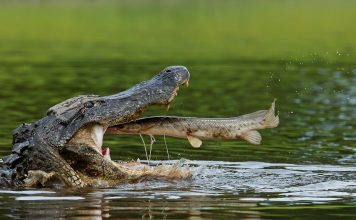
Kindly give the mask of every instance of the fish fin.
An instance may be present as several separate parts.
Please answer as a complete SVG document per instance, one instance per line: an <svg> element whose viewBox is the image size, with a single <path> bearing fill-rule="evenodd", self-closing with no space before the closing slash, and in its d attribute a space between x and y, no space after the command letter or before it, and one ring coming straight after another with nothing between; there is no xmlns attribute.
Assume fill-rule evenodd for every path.
<svg viewBox="0 0 356 220"><path fill-rule="evenodd" d="M258 131L254 130L249 130L251 131L248 131L241 135L241 138L252 144L258 145L260 144L262 139L261 135Z"/></svg>
<svg viewBox="0 0 356 220"><path fill-rule="evenodd" d="M192 147L197 148L199 148L201 146L202 142L199 138L189 135L187 135L187 138L189 142L192 146Z"/></svg>
<svg viewBox="0 0 356 220"><path fill-rule="evenodd" d="M264 123L263 123L266 128L274 128L278 126L279 122L279 118L278 113L276 116L275 113L275 105L276 99L273 101L270 108L265 115L263 121L264 119Z"/></svg>

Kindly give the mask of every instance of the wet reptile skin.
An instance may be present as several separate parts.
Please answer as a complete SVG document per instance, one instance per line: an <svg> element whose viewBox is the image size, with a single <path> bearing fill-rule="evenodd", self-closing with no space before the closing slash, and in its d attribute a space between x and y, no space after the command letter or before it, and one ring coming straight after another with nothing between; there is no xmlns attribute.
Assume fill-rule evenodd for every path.
<svg viewBox="0 0 356 220"><path fill-rule="evenodd" d="M182 66L172 66L166 68L151 79L140 83L125 91L109 96L84 95L69 99L49 109L46 116L39 120L32 123L22 125L13 131L13 144L11 154L3 158L3 165L0 171L0 187L20 187L44 185L48 179L56 180L64 185L72 187L80 187L89 186L99 181L104 181L106 185L112 185L124 182L138 181L147 177L151 173L140 170L130 170L125 166L114 162L102 156L100 152L87 144L86 140L78 140L71 146L73 137L84 127L99 124L106 128L136 119L146 108L153 104L164 105L169 105L176 94L177 88L188 81L190 76L187 69Z"/></svg>

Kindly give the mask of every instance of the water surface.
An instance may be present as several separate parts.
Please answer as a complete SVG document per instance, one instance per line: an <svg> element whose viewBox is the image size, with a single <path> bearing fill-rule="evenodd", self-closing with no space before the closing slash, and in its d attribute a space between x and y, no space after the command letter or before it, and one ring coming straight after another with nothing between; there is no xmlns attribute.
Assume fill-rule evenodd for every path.
<svg viewBox="0 0 356 220"><path fill-rule="evenodd" d="M288 63L256 63L220 64L187 64L192 76L189 88L181 89L170 111L157 107L147 111L144 115L168 114L185 116L218 117L234 116L269 107L274 96L278 98L277 106L281 121L279 128L262 131L263 141L262 146L254 146L241 141L205 141L200 149L192 149L186 140L167 138L169 158L175 160L186 158L193 171L193 180L170 182L164 181L146 182L112 188L76 190L56 189L32 189L21 191L4 190L0 192L3 205L1 209L2 215L14 218L55 216L60 217L88 216L95 217L173 219L198 218L233 218L237 217L271 219L283 219L287 216L299 217L302 212L304 217L323 216L333 218L352 219L355 214L356 181L355 150L355 97L356 71L351 68L343 70L331 65L324 67L303 65ZM127 88L139 81L148 78L162 68L165 64L110 64L92 63L78 64L65 63L61 64L34 65L26 64L0 68L8 83L4 83L4 97L1 101L4 122L1 126L1 153L4 155L9 152L11 140L11 129L16 127L19 123L34 120L42 116L48 107L62 100L75 95L95 93L105 95ZM110 146L113 160L146 160L144 148L138 136L105 136L104 146ZM153 146L153 163L168 159L163 138L157 136L157 141ZM36 71L36 78L24 73Z"/></svg>

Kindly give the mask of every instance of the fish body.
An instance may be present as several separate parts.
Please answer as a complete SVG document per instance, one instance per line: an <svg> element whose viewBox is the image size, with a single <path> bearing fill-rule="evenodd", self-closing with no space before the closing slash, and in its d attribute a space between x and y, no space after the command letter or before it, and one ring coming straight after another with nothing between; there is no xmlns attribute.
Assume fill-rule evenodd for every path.
<svg viewBox="0 0 356 220"><path fill-rule="evenodd" d="M217 139L243 139L252 144L260 144L262 139L261 135L257 130L277 127L279 123L279 117L275 115L275 100L269 110L262 110L252 113L236 117L226 118L209 118L187 117L165 116L161 116L142 118L128 123L122 124L109 128L105 133L114 134L144 134L152 136L157 135L162 135L180 138L187 138L191 145L196 148L200 147L202 143L202 140Z"/></svg>

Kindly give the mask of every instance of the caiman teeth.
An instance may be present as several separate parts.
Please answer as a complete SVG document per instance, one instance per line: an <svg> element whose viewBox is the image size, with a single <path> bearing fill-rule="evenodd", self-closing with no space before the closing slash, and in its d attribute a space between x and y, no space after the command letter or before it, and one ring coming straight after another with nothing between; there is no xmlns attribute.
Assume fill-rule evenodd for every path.
<svg viewBox="0 0 356 220"><path fill-rule="evenodd" d="M177 92L179 89L179 87L178 87L174 89L171 96L168 100L168 104L169 103L177 96Z"/></svg>
<svg viewBox="0 0 356 220"><path fill-rule="evenodd" d="M186 80L186 81L181 84L184 85L187 87L189 86L189 80Z"/></svg>
<svg viewBox="0 0 356 220"><path fill-rule="evenodd" d="M173 100L178 94L178 92L180 88L178 85L173 91L171 96L168 100L168 103L166 104L165 105L166 110L168 111L170 108L170 104ZM185 81L180 85L186 85L188 87L189 80L187 80Z"/></svg>
<svg viewBox="0 0 356 220"><path fill-rule="evenodd" d="M92 127L92 131L91 136L95 144L98 148L98 150L101 154L102 150L103 138L104 134L105 130L104 132L104 127L100 125L95 125Z"/></svg>
<svg viewBox="0 0 356 220"><path fill-rule="evenodd" d="M166 105L165 106L167 112L170 108L170 103Z"/></svg>

